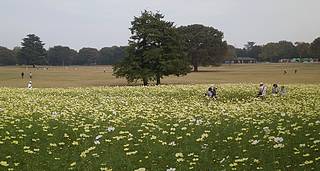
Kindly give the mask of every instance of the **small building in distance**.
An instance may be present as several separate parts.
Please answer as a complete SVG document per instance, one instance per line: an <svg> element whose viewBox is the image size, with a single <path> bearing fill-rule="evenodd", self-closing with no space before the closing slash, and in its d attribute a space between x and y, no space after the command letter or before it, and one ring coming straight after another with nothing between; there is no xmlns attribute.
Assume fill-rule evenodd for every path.
<svg viewBox="0 0 320 171"><path fill-rule="evenodd" d="M257 60L255 58L245 57L236 57L238 58L233 58L235 59L225 61L226 64L237 64L252 63L257 63Z"/></svg>

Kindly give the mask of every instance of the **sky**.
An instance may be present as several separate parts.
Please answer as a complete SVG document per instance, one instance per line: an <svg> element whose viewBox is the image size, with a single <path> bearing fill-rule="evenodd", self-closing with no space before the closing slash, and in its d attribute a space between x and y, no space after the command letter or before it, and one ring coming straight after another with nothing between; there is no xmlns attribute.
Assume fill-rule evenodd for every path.
<svg viewBox="0 0 320 171"><path fill-rule="evenodd" d="M130 34L129 29L134 16L139 16L143 10L159 11L165 15L165 19L174 22L176 26L196 24L201 24L216 28L224 33L224 38L228 43L237 47L243 47L249 40L261 45L271 42L277 42L281 40L286 40L294 42L312 42L315 38L320 37L320 0L0 0L0 46L4 46L11 49L16 46L20 46L22 40L26 35L31 33L35 34L41 38L47 48L57 45L69 46L71 48L78 50L84 47L92 47L96 48L109 47L115 45L127 45Z"/></svg>

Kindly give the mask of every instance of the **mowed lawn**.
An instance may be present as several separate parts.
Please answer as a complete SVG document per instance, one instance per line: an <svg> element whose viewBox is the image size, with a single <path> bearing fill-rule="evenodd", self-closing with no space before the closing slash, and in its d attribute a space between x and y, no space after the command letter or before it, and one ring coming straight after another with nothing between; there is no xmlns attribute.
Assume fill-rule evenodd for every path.
<svg viewBox="0 0 320 171"><path fill-rule="evenodd" d="M219 67L202 67L199 72L192 72L185 76L177 77L175 76L165 77L161 80L163 84L210 84L214 83L218 84L223 83L258 83L260 82L286 84L294 83L311 84L320 84L320 63L317 64L241 64L223 65ZM133 85L141 85L141 82L130 84L124 79L119 79L112 75L112 66L80 66L58 67L49 66L48 69L40 68L38 69L19 66L9 67L0 67L0 87L26 87L29 80L29 72L32 72L32 82L34 88L65 87L87 87L100 86ZM25 72L25 78L21 80L21 72ZM298 72L295 75L294 71L296 68ZM285 69L288 74L283 74Z"/></svg>

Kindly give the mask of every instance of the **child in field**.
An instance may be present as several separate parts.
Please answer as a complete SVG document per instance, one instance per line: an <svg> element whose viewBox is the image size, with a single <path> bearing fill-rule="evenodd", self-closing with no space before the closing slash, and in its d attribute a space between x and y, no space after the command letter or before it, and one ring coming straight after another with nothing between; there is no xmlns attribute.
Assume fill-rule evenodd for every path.
<svg viewBox="0 0 320 171"><path fill-rule="evenodd" d="M32 81L29 81L28 85L27 86L28 89L32 89Z"/></svg>
<svg viewBox="0 0 320 171"><path fill-rule="evenodd" d="M261 82L259 86L259 91L257 97L265 98L264 97L266 96L267 88L262 82Z"/></svg>
<svg viewBox="0 0 320 171"><path fill-rule="evenodd" d="M272 90L272 94L275 95L277 95L279 91L278 86L277 84L273 84Z"/></svg>
<svg viewBox="0 0 320 171"><path fill-rule="evenodd" d="M279 93L282 97L283 96L286 94L286 90L284 86L281 86L280 89Z"/></svg>

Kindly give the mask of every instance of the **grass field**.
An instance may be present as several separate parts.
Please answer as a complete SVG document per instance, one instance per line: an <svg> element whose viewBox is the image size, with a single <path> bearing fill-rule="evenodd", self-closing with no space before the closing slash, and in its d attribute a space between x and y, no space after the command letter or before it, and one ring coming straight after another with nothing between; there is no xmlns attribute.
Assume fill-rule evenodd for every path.
<svg viewBox="0 0 320 171"><path fill-rule="evenodd" d="M320 83L320 64L242 64L238 65L223 65L219 67L212 67L200 68L200 72L193 72L187 75L188 76L178 77L173 76L162 78L162 84L200 84L223 83L257 83L261 82L286 84L293 83L318 84ZM128 85L125 79L116 79L112 74L112 68L109 66L103 66L81 67L74 66L70 67L51 67L47 70L21 67L0 67L0 87L26 87L28 80L28 73L31 71L33 75L33 87L81 87L104 86ZM26 73L24 81L22 80L20 75L21 71ZM294 69L298 69L298 73L294 74ZM284 70L288 72L286 75L283 74ZM136 85L142 84L138 82Z"/></svg>
<svg viewBox="0 0 320 171"><path fill-rule="evenodd" d="M53 89L32 89L0 88L0 170L68 170L159 171L177 171L194 170L199 171L234 170L320 170L320 86L315 84L303 85L296 85L292 84L287 86L288 93L284 96L269 96L264 100L255 97L257 86L252 84L225 84L218 88L218 100L207 99L203 94L208 85L188 85L137 87L124 87Z"/></svg>
<svg viewBox="0 0 320 171"><path fill-rule="evenodd" d="M118 85L127 85L126 81L112 76L112 68L104 66L94 67L51 67L47 70L18 67L0 67L0 170L58 170L157 171L178 171L193 170L197 171L238 170L320 170L320 64L247 64L245 65L224 65L220 67L200 68L201 72L191 73L184 77L171 77L161 80L165 84L176 84L157 86L114 86ZM272 82L286 86L287 93L283 96L270 95ZM219 98L215 101L203 95L211 83L216 83ZM258 85L262 81L268 83L268 95L265 99L256 98ZM33 74L33 89L24 88L29 80L28 75L30 70ZM26 73L24 80L19 76L22 71ZM299 72L294 74L295 68ZM284 75L283 70L289 72Z"/></svg>

